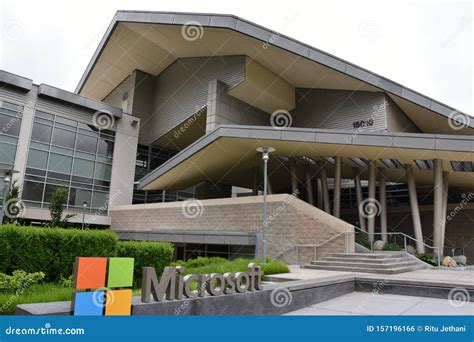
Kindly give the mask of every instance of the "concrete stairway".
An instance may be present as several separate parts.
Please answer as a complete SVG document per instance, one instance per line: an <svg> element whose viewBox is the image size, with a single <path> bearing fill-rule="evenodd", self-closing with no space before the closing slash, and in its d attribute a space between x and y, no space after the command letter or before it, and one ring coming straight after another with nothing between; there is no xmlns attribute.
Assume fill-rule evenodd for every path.
<svg viewBox="0 0 474 342"><path fill-rule="evenodd" d="M394 274L412 271L416 270L420 268L419 264L408 256L403 252L381 252L379 253L351 253L347 254L341 253L336 253L313 262L309 265L303 266L306 268L313 269L339 271L360 272L366 273L387 274Z"/></svg>

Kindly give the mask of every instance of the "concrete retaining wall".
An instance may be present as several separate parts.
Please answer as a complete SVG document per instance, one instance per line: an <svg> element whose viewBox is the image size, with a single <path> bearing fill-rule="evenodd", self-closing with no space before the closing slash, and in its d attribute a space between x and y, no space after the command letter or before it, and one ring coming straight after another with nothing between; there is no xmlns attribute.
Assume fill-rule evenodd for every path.
<svg viewBox="0 0 474 342"><path fill-rule="evenodd" d="M223 232L240 232L255 233L262 228L263 196L258 196L247 197L216 199L199 201L195 200L179 202L116 206L110 212L112 229L137 233L150 230L204 231L211 232L218 236ZM314 247L298 248L299 257L297 256L295 245L314 245L319 244L343 232L353 230L351 225L324 212L290 195L284 194L268 195L269 216L268 255L274 257L291 264L303 264L312 261L314 257ZM353 234L347 234L347 241L343 234L318 250L318 257L330 253L343 252L347 243L348 252L354 252Z"/></svg>

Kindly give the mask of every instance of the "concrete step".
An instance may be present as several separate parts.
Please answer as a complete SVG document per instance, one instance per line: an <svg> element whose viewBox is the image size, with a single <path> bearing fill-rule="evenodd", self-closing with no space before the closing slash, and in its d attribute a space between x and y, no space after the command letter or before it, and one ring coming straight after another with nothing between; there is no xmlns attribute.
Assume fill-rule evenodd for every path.
<svg viewBox="0 0 474 342"><path fill-rule="evenodd" d="M341 267L339 266L348 267L360 268L379 269L392 269L404 267L408 267L417 266L417 263L413 261L395 262L379 264L360 262L335 261L334 261L319 260L311 262L311 266L330 266Z"/></svg>
<svg viewBox="0 0 474 342"><path fill-rule="evenodd" d="M375 259L394 258L399 258L404 257L406 256L405 252L388 252L384 253L335 253L330 255L334 257L351 258L371 258Z"/></svg>
<svg viewBox="0 0 474 342"><path fill-rule="evenodd" d="M398 262L402 262L413 261L409 258L404 256L405 257L397 258L399 257L391 258L350 258L334 257L330 256L332 257L324 257L318 260L319 261L334 261L339 262L337 261L348 262L360 262L365 263L382 264Z"/></svg>
<svg viewBox="0 0 474 342"><path fill-rule="evenodd" d="M392 268L385 269L379 268L356 267L338 266L329 266L311 265L307 265L303 268L323 270L337 271L354 272L366 273L387 274L395 274L413 271L417 270L419 266L408 266Z"/></svg>

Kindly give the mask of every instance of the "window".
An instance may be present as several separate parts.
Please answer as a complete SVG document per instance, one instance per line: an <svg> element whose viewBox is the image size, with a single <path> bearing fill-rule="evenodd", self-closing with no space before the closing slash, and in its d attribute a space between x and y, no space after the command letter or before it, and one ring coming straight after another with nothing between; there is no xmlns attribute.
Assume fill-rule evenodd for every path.
<svg viewBox="0 0 474 342"><path fill-rule="evenodd" d="M91 153L96 153L97 145L97 138L91 136L80 134L78 134L77 137L76 149L80 151Z"/></svg>
<svg viewBox="0 0 474 342"><path fill-rule="evenodd" d="M42 124L35 122L34 121L31 139L35 141L46 143L49 143L51 138L52 132L52 127Z"/></svg>
<svg viewBox="0 0 474 342"><path fill-rule="evenodd" d="M47 162L48 156L48 152L38 150L34 149L30 149L28 157L27 166L32 168L41 169L46 169Z"/></svg>
<svg viewBox="0 0 474 342"><path fill-rule="evenodd" d="M32 182L30 181L26 181L24 182L22 199L28 201L34 201L41 202L42 200L44 185L43 183Z"/></svg>
<svg viewBox="0 0 474 342"><path fill-rule="evenodd" d="M87 204L87 207L90 207L91 203L91 198L92 192L88 190L72 188L70 190L69 201L69 205L78 207L82 207L84 202L88 203Z"/></svg>
<svg viewBox="0 0 474 342"><path fill-rule="evenodd" d="M5 115L7 114L0 113L0 134L3 134L18 137L20 130L21 123L21 119L17 116Z"/></svg>
<svg viewBox="0 0 474 342"><path fill-rule="evenodd" d="M424 170L433 170L434 168L434 164L432 160L415 160L415 162L419 169Z"/></svg>
<svg viewBox="0 0 474 342"><path fill-rule="evenodd" d="M79 176L92 178L93 177L94 163L91 161L77 158L74 160L73 173L73 174Z"/></svg>
<svg viewBox="0 0 474 342"><path fill-rule="evenodd" d="M15 160L16 150L16 145L9 144L1 142L0 143L0 163L9 165L13 165Z"/></svg>
<svg viewBox="0 0 474 342"><path fill-rule="evenodd" d="M64 147L73 149L74 147L75 139L76 135L75 132L70 131L56 127L54 128L53 135L52 144Z"/></svg>
<svg viewBox="0 0 474 342"><path fill-rule="evenodd" d="M71 170L72 162L72 157L62 155L54 153L51 153L49 158L48 169L48 170L56 172L65 173L70 174Z"/></svg>
<svg viewBox="0 0 474 342"><path fill-rule="evenodd" d="M60 186L65 186L69 191L67 204L65 206L65 210L82 211L83 203L87 202L88 212L93 207L99 209L105 206L110 188L110 179L115 133L109 130L99 131L92 126L69 119L38 111L35 115L24 183L24 197L28 206L47 208L52 193ZM15 139L4 135L0 135L0 143L6 139ZM0 150L0 158L7 148ZM98 214L106 214L106 209ZM16 140L10 144L15 147Z"/></svg>
<svg viewBox="0 0 474 342"><path fill-rule="evenodd" d="M451 161L451 165L453 170L457 172L474 172L473 164L472 162L460 161Z"/></svg>

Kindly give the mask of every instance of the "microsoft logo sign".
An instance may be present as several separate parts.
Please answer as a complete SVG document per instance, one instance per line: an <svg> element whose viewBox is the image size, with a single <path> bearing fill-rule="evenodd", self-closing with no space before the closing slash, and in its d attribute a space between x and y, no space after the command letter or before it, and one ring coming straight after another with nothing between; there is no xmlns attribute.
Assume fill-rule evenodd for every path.
<svg viewBox="0 0 474 342"><path fill-rule="evenodd" d="M134 258L79 257L75 259L74 270L74 287L76 291L74 294L72 302L72 311L74 315L102 316L123 315L131 315Z"/></svg>

